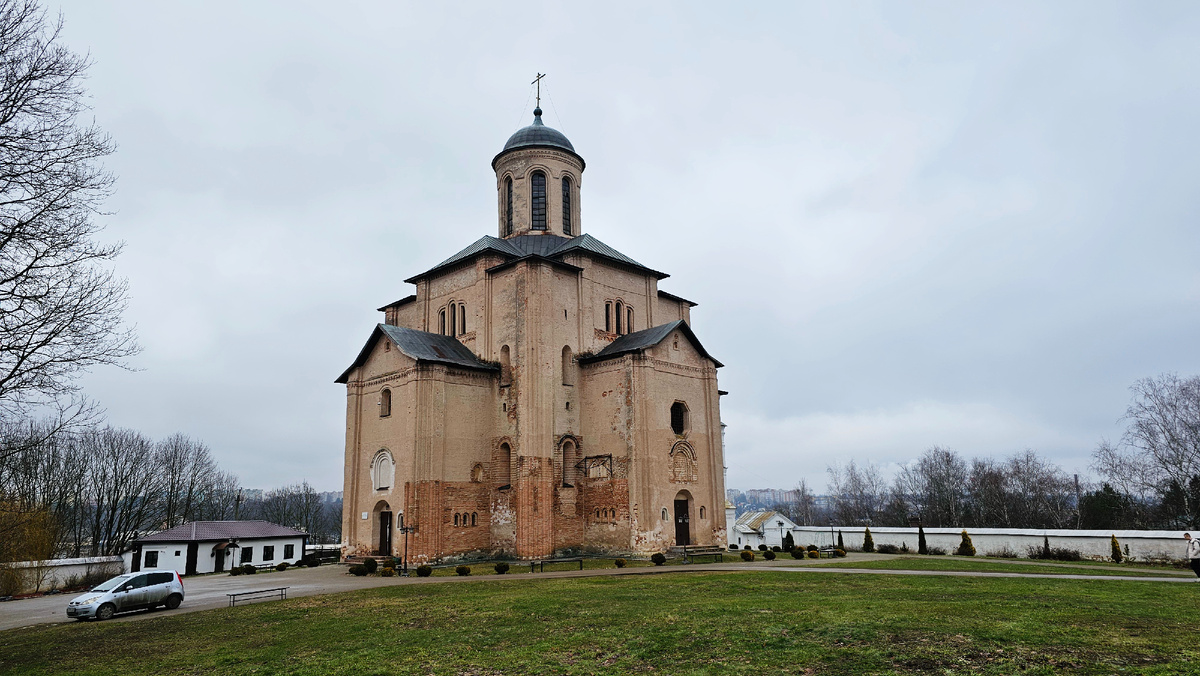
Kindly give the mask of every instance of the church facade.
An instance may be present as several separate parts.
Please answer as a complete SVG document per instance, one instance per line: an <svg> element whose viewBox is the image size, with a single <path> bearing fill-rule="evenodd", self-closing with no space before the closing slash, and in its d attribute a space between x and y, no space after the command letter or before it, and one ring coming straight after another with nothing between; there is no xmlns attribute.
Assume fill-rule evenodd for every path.
<svg viewBox="0 0 1200 676"><path fill-rule="evenodd" d="M347 391L343 541L344 555L390 554L418 562L495 555L536 558L576 552L649 553L689 544L724 545L726 536L722 439L716 359L707 353L690 327L691 302L657 288L667 275L643 265L584 232L580 197L585 163L565 135L544 125L538 108L532 125L515 132L492 162L497 182L497 236L485 236L432 268L408 279L416 292L379 309L384 315L349 368L337 380Z"/></svg>

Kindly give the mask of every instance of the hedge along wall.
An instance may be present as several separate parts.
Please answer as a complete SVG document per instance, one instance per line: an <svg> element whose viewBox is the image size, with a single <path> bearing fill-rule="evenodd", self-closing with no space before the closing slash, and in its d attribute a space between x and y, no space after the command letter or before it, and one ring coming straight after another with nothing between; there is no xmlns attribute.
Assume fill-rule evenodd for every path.
<svg viewBox="0 0 1200 676"><path fill-rule="evenodd" d="M1112 536L1116 536L1124 551L1127 546L1129 556L1136 561L1172 561L1185 559L1184 531L1163 531L1119 530L1113 531L1054 529L1049 530L1021 529L967 528L978 556L985 556L1007 548L1021 557L1026 557L1029 546L1042 547L1046 536L1051 547L1078 550L1085 559L1110 560ZM861 549L864 530L862 526L834 527L832 533L829 527L797 527L792 531L796 546L836 544L837 532L841 531L847 549L852 551ZM913 553L917 552L918 528L871 527L871 533L876 547L882 544L891 544L899 547L906 544ZM941 548L951 555L960 544L962 528L927 528L925 532L928 546Z"/></svg>
<svg viewBox="0 0 1200 676"><path fill-rule="evenodd" d="M37 561L16 562L0 565L0 577L6 578L3 585L11 588L0 590L7 593L22 594L61 588L68 582L91 576L99 576L112 577L123 573L128 569L126 561L120 556L105 556Z"/></svg>

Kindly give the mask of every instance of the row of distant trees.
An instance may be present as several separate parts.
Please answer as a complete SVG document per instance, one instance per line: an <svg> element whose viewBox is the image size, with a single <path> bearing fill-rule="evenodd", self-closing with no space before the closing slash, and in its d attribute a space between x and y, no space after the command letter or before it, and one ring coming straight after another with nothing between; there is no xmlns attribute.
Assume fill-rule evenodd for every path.
<svg viewBox="0 0 1200 676"><path fill-rule="evenodd" d="M1000 460L984 457L967 458L950 449L935 445L889 479L876 465L851 463L828 467L830 500L819 507L815 495L803 481L791 494L792 500L773 506L801 525L852 524L907 526L913 518L931 527L1075 528L1095 529L1200 528L1200 378L1166 374L1138 381L1132 386L1133 399L1122 419L1128 424L1119 442L1102 441L1094 452L1092 468L1101 480L1084 482L1030 449Z"/></svg>
<svg viewBox="0 0 1200 676"><path fill-rule="evenodd" d="M136 536L198 520L263 519L309 532L315 542L337 542L340 538L341 502L325 503L307 482L266 492L261 499L246 500L236 476L220 469L207 446L180 433L157 442L136 431L106 426L63 429L48 421L0 425L0 448L5 451L0 467L0 561L43 559L59 556L90 556L118 554L126 550Z"/></svg>

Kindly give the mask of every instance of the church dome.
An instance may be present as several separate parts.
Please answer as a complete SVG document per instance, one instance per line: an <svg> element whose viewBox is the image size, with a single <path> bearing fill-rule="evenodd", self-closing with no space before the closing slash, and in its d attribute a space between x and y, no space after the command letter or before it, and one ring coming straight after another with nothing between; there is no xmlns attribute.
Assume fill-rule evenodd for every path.
<svg viewBox="0 0 1200 676"><path fill-rule="evenodd" d="M549 146L561 148L574 153L575 151L570 141L559 131L544 125L541 118L542 111L539 107L534 109L534 120L532 124L517 131L507 140L501 153L518 148L532 146Z"/></svg>

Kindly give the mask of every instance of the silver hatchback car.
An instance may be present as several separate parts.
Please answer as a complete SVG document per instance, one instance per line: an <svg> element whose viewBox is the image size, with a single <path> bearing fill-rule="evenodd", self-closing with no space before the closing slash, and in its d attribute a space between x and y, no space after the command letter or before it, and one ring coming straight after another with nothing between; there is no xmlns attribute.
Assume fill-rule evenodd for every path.
<svg viewBox="0 0 1200 676"><path fill-rule="evenodd" d="M159 572L143 572L120 575L100 584L90 591L71 600L66 611L68 617L82 620L93 617L98 620L109 620L115 613L142 608L151 608L162 606L172 610L179 607L184 598L184 589L181 577L174 571Z"/></svg>

